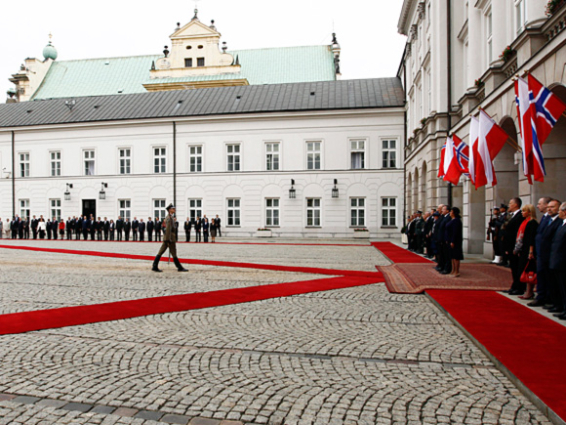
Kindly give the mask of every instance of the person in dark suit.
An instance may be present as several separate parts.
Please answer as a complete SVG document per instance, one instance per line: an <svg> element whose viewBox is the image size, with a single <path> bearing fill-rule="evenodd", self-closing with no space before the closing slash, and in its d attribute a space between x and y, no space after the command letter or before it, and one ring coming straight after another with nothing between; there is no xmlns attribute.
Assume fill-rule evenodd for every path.
<svg viewBox="0 0 566 425"><path fill-rule="evenodd" d="M535 256L535 242L538 225L536 218L536 211L533 205L527 204L520 209L524 220L519 228L513 253L514 256L518 257L518 269L521 274L528 268L536 271ZM534 295L534 284L528 284L524 282L520 282L519 290L525 293L518 297L522 299L531 299Z"/></svg>
<svg viewBox="0 0 566 425"><path fill-rule="evenodd" d="M446 205L442 205L441 210L441 216L437 224L438 231L437 248L438 253L439 251L438 260L438 264L436 268L441 274L449 274L451 271L451 263L449 247L447 240L446 233L446 227L447 223L451 220L450 215L450 208Z"/></svg>
<svg viewBox="0 0 566 425"><path fill-rule="evenodd" d="M559 210L559 216L557 220L559 225L554 235L551 246L550 266L550 272L553 277L554 283L559 290L555 302L556 311L554 315L562 320L566 320L566 203L562 203Z"/></svg>
<svg viewBox="0 0 566 425"><path fill-rule="evenodd" d="M129 241L131 228L132 228L132 225L128 218L126 218L124 224L124 233L125 241Z"/></svg>
<svg viewBox="0 0 566 425"><path fill-rule="evenodd" d="M12 221L10 227L12 228L10 228L12 235L12 239L17 239L17 237L19 226L19 220L20 220L18 215L16 215Z"/></svg>
<svg viewBox="0 0 566 425"><path fill-rule="evenodd" d="M30 233L30 221L28 217L26 217L23 221L23 236L25 239L29 239Z"/></svg>
<svg viewBox="0 0 566 425"><path fill-rule="evenodd" d="M103 224L104 240L107 241L109 240L109 237L110 223L106 216L103 222Z"/></svg>
<svg viewBox="0 0 566 425"><path fill-rule="evenodd" d="M74 223L70 216L67 220L66 223L66 238L67 240L71 240L72 238L72 232L74 228Z"/></svg>
<svg viewBox="0 0 566 425"><path fill-rule="evenodd" d="M85 215L83 219L82 226L83 238L85 241L88 240L88 236L90 232L90 221Z"/></svg>
<svg viewBox="0 0 566 425"><path fill-rule="evenodd" d="M138 241L139 239L138 235L139 227L139 222L137 219L137 217L134 217L133 221L131 222L131 226L133 237L133 241Z"/></svg>
<svg viewBox="0 0 566 425"><path fill-rule="evenodd" d="M115 231L116 227L115 222L111 219L109 223L109 233L110 241L114 241L115 235Z"/></svg>
<svg viewBox="0 0 566 425"><path fill-rule="evenodd" d="M463 254L463 226L460 214L460 209L454 206L450 211L451 220L446 225L447 241L451 263L451 272L447 276L456 278L460 276L460 262L464 259Z"/></svg>
<svg viewBox="0 0 566 425"><path fill-rule="evenodd" d="M209 223L208 219L205 214L202 220L202 231L205 244L206 243L208 243L209 233Z"/></svg>
<svg viewBox="0 0 566 425"><path fill-rule="evenodd" d="M184 227L186 238L186 242L190 242L190 236L192 225L192 223L188 216L186 220L184 223Z"/></svg>
<svg viewBox="0 0 566 425"><path fill-rule="evenodd" d="M432 229L435 221L432 215L433 212L426 212L424 218L425 222L424 233L424 244L426 251L426 258L433 258L432 245Z"/></svg>
<svg viewBox="0 0 566 425"><path fill-rule="evenodd" d="M140 219L138 227L139 233L139 239L140 241L144 241L145 237L146 223L144 223L143 219Z"/></svg>
<svg viewBox="0 0 566 425"><path fill-rule="evenodd" d="M122 241L123 231L124 225L124 221L121 216L119 216L116 222L116 226L117 238L118 241Z"/></svg>
<svg viewBox="0 0 566 425"><path fill-rule="evenodd" d="M545 275L546 270L542 267L542 263L538 257L541 249L542 237L544 231L552 221L552 220L548 212L548 208L551 198L547 197L539 198L537 205L538 210L543 214L538 227L535 239L535 252L537 271L537 276L536 295L534 300L527 304L529 307L540 307L545 305L548 297L547 290L548 292L548 279Z"/></svg>
<svg viewBox="0 0 566 425"><path fill-rule="evenodd" d="M89 222L90 230L91 240L95 241L96 227L96 222L95 218L91 215Z"/></svg>
<svg viewBox="0 0 566 425"><path fill-rule="evenodd" d="M76 240L80 240L81 235L83 227L83 216L79 216L75 224L75 236Z"/></svg>
<svg viewBox="0 0 566 425"><path fill-rule="evenodd" d="M37 239L38 233L38 225L39 221L36 217L35 215L34 215L31 221L31 227L33 238L33 239Z"/></svg>
<svg viewBox="0 0 566 425"><path fill-rule="evenodd" d="M49 218L46 223L46 227L47 239L50 240L52 239L52 222Z"/></svg>
<svg viewBox="0 0 566 425"><path fill-rule="evenodd" d="M148 217L147 225L148 241L151 242L152 242L153 238L154 227L154 223L151 217Z"/></svg>
<svg viewBox="0 0 566 425"><path fill-rule="evenodd" d="M215 220L215 222L218 234L218 237L222 237L221 230L221 220L218 215L216 215Z"/></svg>
<svg viewBox="0 0 566 425"><path fill-rule="evenodd" d="M509 291L509 295L523 295L524 291L524 285L520 283L520 278L522 271L519 270L519 257L513 254L518 233L521 225L524 220L520 210L522 205L522 202L520 198L514 198L509 201L509 206L508 213L510 218L505 227L504 252L509 260L513 281Z"/></svg>
<svg viewBox="0 0 566 425"><path fill-rule="evenodd" d="M414 244L415 246L415 233L416 215L414 214L412 215L411 215L407 224L406 235L407 233L408 244L408 248L411 252L415 250Z"/></svg>
<svg viewBox="0 0 566 425"><path fill-rule="evenodd" d="M503 204L500 207L500 213L498 218L499 224L499 251L501 255L500 263L496 263L501 266L508 267L509 265L509 261L508 257L505 253L505 229L511 217L509 216L508 209L507 205Z"/></svg>
<svg viewBox="0 0 566 425"><path fill-rule="evenodd" d="M155 219L155 230L154 228L155 236L155 241L161 241L162 231L162 223L157 216Z"/></svg>
<svg viewBox="0 0 566 425"><path fill-rule="evenodd" d="M199 216L197 218L194 224L195 232L195 241L197 242L201 242L201 234L202 222Z"/></svg>
<svg viewBox="0 0 566 425"><path fill-rule="evenodd" d="M96 230L97 240L99 241L103 240L103 236L104 224L100 217L98 217L98 219L96 222Z"/></svg>

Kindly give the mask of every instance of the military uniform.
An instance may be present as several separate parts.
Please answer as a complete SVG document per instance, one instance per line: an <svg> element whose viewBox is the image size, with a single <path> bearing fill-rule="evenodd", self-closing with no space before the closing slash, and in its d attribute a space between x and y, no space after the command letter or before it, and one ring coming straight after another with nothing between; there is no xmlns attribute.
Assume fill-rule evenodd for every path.
<svg viewBox="0 0 566 425"><path fill-rule="evenodd" d="M187 271L180 263L177 257L176 246L177 238L176 233L174 227L174 221L173 217L170 212L165 219L164 225L165 229L162 245L153 263L152 271L161 272L161 271L158 267L161 257L168 248L169 252L173 258L176 268L177 266L178 271L183 272ZM171 203L166 209L169 211L174 207Z"/></svg>

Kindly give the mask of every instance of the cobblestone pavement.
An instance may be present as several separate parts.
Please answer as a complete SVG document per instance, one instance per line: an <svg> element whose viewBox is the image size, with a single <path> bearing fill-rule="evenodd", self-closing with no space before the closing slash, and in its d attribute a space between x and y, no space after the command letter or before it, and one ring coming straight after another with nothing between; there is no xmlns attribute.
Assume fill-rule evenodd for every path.
<svg viewBox="0 0 566 425"><path fill-rule="evenodd" d="M424 295L390 295L383 284L370 285L227 306L19 334L0 336L0 424L237 424L373 424L404 423L520 424L549 422ZM114 301L321 278L317 275L235 268L191 266L189 273L179 273L163 264L164 274L149 273L149 262L0 249L0 313ZM179 244L180 257L375 271L375 265L388 263L372 246L308 246L207 244ZM159 248L156 244L126 244L90 242L1 242L7 244L151 255Z"/></svg>

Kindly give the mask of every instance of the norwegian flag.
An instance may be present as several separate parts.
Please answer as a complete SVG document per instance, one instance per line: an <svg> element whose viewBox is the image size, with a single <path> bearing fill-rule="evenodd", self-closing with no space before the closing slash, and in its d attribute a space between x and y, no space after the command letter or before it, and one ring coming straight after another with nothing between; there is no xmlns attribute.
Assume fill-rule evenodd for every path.
<svg viewBox="0 0 566 425"><path fill-rule="evenodd" d="M531 101L534 106L535 124L537 136L541 146L543 145L558 120L566 110L566 105L546 87L530 74L528 76L528 85L531 96Z"/></svg>
<svg viewBox="0 0 566 425"><path fill-rule="evenodd" d="M441 169L439 169L439 177L455 185L458 185L461 175L468 172L468 159L469 149L467 145L455 135L453 135L448 137L441 153Z"/></svg>
<svg viewBox="0 0 566 425"><path fill-rule="evenodd" d="M515 82L515 89L517 109L517 114L519 118L519 127L521 135L520 143L522 151L523 174L527 176L529 183L532 184L532 175L535 175L535 180L540 181L544 181L545 170L543 157L537 154L541 151L533 115L534 110L529 89L528 82L522 78L518 78ZM535 156L538 156L535 162Z"/></svg>
<svg viewBox="0 0 566 425"><path fill-rule="evenodd" d="M452 136L454 142L455 154L457 162L459 169L462 174L469 175L469 146L459 138L455 135Z"/></svg>

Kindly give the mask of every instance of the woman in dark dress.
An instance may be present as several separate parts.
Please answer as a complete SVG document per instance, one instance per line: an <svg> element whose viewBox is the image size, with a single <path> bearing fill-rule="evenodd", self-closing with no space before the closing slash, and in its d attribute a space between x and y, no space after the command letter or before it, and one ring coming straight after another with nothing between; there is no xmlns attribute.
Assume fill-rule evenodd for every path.
<svg viewBox="0 0 566 425"><path fill-rule="evenodd" d="M453 207L450 212L450 216L452 219L446 226L446 230L448 242L450 245L450 256L452 263L452 272L447 276L455 278L460 276L460 263L463 258L463 227L460 215L460 209L456 207Z"/></svg>
<svg viewBox="0 0 566 425"><path fill-rule="evenodd" d="M536 271L536 261L534 252L535 240L538 227L538 223L536 220L536 211L534 206L530 204L521 207L521 212L524 219L518 231L513 254L519 257L518 262L518 267L521 273L527 268L527 263L529 266L529 270ZM526 293L518 298L525 299L530 299L534 297L534 289L535 283L531 284L527 283Z"/></svg>

